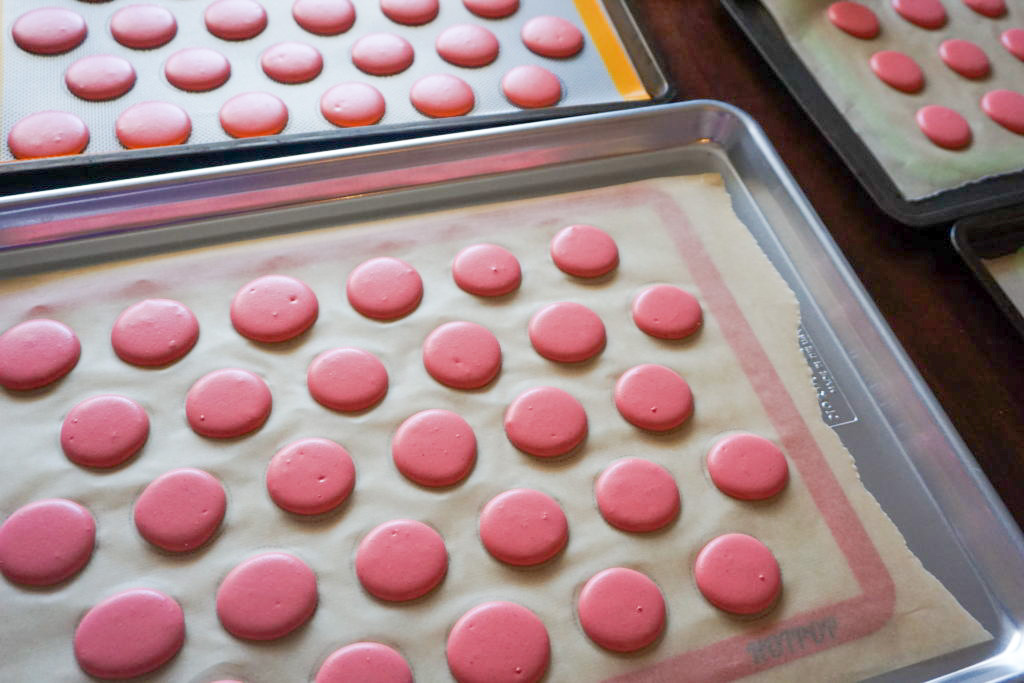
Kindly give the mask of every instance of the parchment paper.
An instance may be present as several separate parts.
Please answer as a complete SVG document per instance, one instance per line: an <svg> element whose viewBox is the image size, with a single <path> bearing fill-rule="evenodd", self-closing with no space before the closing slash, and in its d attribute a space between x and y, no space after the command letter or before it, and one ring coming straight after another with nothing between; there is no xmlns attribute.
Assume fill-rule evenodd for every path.
<svg viewBox="0 0 1024 683"><path fill-rule="evenodd" d="M443 652L447 630L464 611L485 600L514 600L537 612L551 633L552 655L547 681L632 680L722 680L752 673L767 681L858 679L984 640L988 636L907 550L899 533L860 484L850 458L820 416L807 365L798 351L796 301L734 214L720 177L707 175L651 181L284 236L4 282L0 329L39 315L63 320L77 330L84 347L79 367L49 390L0 394L5 455L0 460L0 516L41 497L68 496L87 505L99 522L96 553L82 573L57 588L33 591L0 579L0 640L4 676L11 680L81 680L70 638L86 609L125 588L153 587L173 595L185 609L188 638L179 656L145 680L204 682L227 676L258 682L311 680L325 656L356 640L380 640L402 651L420 681L450 680ZM320 606L309 624L279 642L251 643L232 638L217 622L213 597L221 579L243 559L270 549L292 552L307 561L319 577ZM435 592L410 604L383 604L362 591L352 569L356 544L373 526L399 516L423 520L441 531L451 556L448 576ZM223 528L207 547L174 557L151 548L133 529L131 505L148 482L172 468L201 467L222 479L230 498ZM575 616L574 598L589 576L612 565L643 570L662 588L669 612L665 636L640 653L627 656L607 652L588 641ZM710 538L733 530L753 534L774 550L782 569L784 590L777 608L757 619L738 619L714 609L697 591L690 571L695 555ZM491 558L477 539L476 514L493 495L512 487L533 487L553 495L567 511L571 538L563 554L539 569L512 569ZM356 489L342 509L311 521L278 510L266 494L263 474L274 451L297 438L332 438L350 450L357 467ZM442 491L419 488L396 472L389 453L390 434L407 415L433 406L454 409L470 422L480 443L477 465L465 482ZM65 460L58 443L59 426L71 406L106 391L127 395L144 405L153 423L149 441L135 460L113 472L86 471ZM608 464L624 456L648 457L672 471L682 494L682 514L669 528L654 534L626 534L605 524L593 502L592 483ZM227 366L247 367L265 377L274 395L274 411L261 431L235 441L199 438L186 425L182 399L191 384L208 371ZM293 342L272 346L248 342L232 329L227 312L234 292L253 277L277 271L306 280L320 298L320 318L312 330ZM109 344L110 325L127 304L155 296L179 299L194 310L201 324L200 342L188 356L166 369L141 369L119 362ZM566 389L582 402L589 416L590 436L578 452L554 463L533 458L512 448L501 429L504 408L519 392L542 383ZM738 502L716 491L702 461L715 437L736 429L764 435L784 448L792 479L777 499L760 503ZM492 385L472 393L446 389L427 376L420 358L420 343L435 326L462 318L491 328L503 346L503 369ZM390 373L391 387L382 404L358 416L335 414L313 401L305 386L305 369L318 352L345 344L364 348L380 356ZM618 375L642 361L665 364L681 373L694 389L695 415L683 428L666 435L645 434L624 421L613 406L612 389ZM417 311L397 322L379 323L355 314L343 296L343 282L358 262L379 255L397 255L417 267L425 281L425 297ZM539 307L559 299L584 303L600 315L609 331L607 349L593 362L570 367L543 360L528 344L526 322ZM698 296L706 321L697 337L681 343L660 342L641 333L628 316L631 297L646 284L672 282ZM551 264L546 245L560 227L586 221L608 230L620 246L621 264L612 275L592 284L566 276ZM524 265L519 292L494 301L473 297L453 284L449 263L461 247L486 240L508 247Z"/></svg>

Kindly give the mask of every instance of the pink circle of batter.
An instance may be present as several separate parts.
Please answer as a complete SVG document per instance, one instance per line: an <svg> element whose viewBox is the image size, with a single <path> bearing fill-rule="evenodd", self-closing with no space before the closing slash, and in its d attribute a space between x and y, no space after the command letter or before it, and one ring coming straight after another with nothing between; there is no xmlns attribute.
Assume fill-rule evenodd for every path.
<svg viewBox="0 0 1024 683"><path fill-rule="evenodd" d="M416 309L423 295L423 284L419 273L409 264L399 259L390 257L382 257L368 260L356 267L349 276L346 285L347 298L355 310L365 316L380 320L391 320L403 317Z"/></svg>
<svg viewBox="0 0 1024 683"><path fill-rule="evenodd" d="M392 75L402 72L412 64L414 59L414 51L412 45L405 39L397 35L389 33L372 33L358 39L353 45L351 51L352 62L360 70L371 75L382 76Z"/></svg>
<svg viewBox="0 0 1024 683"><path fill-rule="evenodd" d="M459 415L448 410L432 409L419 412L406 419L395 432L391 445L392 456L397 469L406 477L422 486L435 487L450 486L464 479L473 468L477 453L476 437L470 425Z"/></svg>
<svg viewBox="0 0 1024 683"><path fill-rule="evenodd" d="M139 4L123 7L114 13L110 21L110 31L115 40L126 47L137 49L150 49L162 46L176 36L177 25L174 15L167 9L161 6L149 4Z"/></svg>
<svg viewBox="0 0 1024 683"><path fill-rule="evenodd" d="M129 149L149 148L182 144L190 137L192 129L190 118L183 108L171 103L158 101L148 101L136 104L125 110L118 118L115 124L115 132L122 145Z"/></svg>
<svg viewBox="0 0 1024 683"><path fill-rule="evenodd" d="M452 271L455 282L461 289L475 295L491 297L500 296L513 292L520 286L522 276L520 263L513 254L502 247L492 244L477 244L465 248L458 253L453 262Z"/></svg>
<svg viewBox="0 0 1024 683"><path fill-rule="evenodd" d="M378 90L370 85L358 82L347 82L334 86L324 93L320 101L320 110L324 117L332 124L343 127L363 126L377 124L385 114L386 106L384 98Z"/></svg>
<svg viewBox="0 0 1024 683"><path fill-rule="evenodd" d="M446 646L446 656L450 672L459 683L537 683L545 675L550 659L550 642L548 632L542 621L529 609L512 602L487 602L470 609L451 627Z"/></svg>
<svg viewBox="0 0 1024 683"><path fill-rule="evenodd" d="M116 355L126 362L142 366L161 366L178 360L190 351L196 343L199 333L198 321L192 311L182 303L167 299L147 299L126 308L115 321L111 334L111 342Z"/></svg>
<svg viewBox="0 0 1024 683"><path fill-rule="evenodd" d="M271 459L266 475L266 486L271 499L282 509L301 515L313 515L325 513L335 508L345 500L354 488L356 473L351 456L342 446L330 440L319 438L307 438L292 443L279 450Z"/></svg>
<svg viewBox="0 0 1024 683"><path fill-rule="evenodd" d="M880 25L877 17L873 10L864 5L857 2L842 1L833 3L828 7L827 15L831 23L845 32L855 37L866 40L875 38L880 33Z"/></svg>
<svg viewBox="0 0 1024 683"><path fill-rule="evenodd" d="M600 317L584 305L572 302L557 302L546 306L531 317L528 326L528 335L535 350L543 357L553 361L568 363L580 362L591 359L604 349L606 341L605 327Z"/></svg>
<svg viewBox="0 0 1024 683"><path fill-rule="evenodd" d="M323 58L319 51L312 46L305 43L295 42L282 42L267 48L262 54L260 60L261 67L266 74L275 81L288 84L302 83L307 82L319 75L323 68Z"/></svg>
<svg viewBox="0 0 1024 683"><path fill-rule="evenodd" d="M552 387L537 387L521 394L509 405L504 417L504 428L511 443L519 449L529 454L540 457L555 457L569 453L583 442L587 434L587 416L579 401L563 390Z"/></svg>
<svg viewBox="0 0 1024 683"><path fill-rule="evenodd" d="M355 10L350 0L295 0L292 9L293 19L304 29L315 34L327 36L337 35L348 31L354 23L356 16Z"/></svg>
<svg viewBox="0 0 1024 683"><path fill-rule="evenodd" d="M1001 44L1013 55L1019 59L1024 61L1024 29L1018 28L1013 28L1005 31L1001 34L1000 39Z"/></svg>
<svg viewBox="0 0 1024 683"><path fill-rule="evenodd" d="M924 74L917 62L906 54L892 50L876 52L871 57L869 63L872 70L878 78L891 87L906 93L916 93L924 87Z"/></svg>
<svg viewBox="0 0 1024 683"><path fill-rule="evenodd" d="M743 615L755 615L766 611L774 605L781 590L781 577L778 563L771 550L753 536L737 533L730 533L716 538L703 547L696 559L694 574L698 589L711 604L727 612Z"/></svg>
<svg viewBox="0 0 1024 683"><path fill-rule="evenodd" d="M510 15L516 12L519 7L519 0L463 0L465 7L471 12L481 17L492 19L502 18Z"/></svg>
<svg viewBox="0 0 1024 683"><path fill-rule="evenodd" d="M604 570L595 575L584 584L578 599L577 607L581 625L588 637L602 647L615 652L633 652L643 648L655 641L665 628L666 610L664 598L658 586L646 574L627 568L618 567Z"/></svg>
<svg viewBox="0 0 1024 683"><path fill-rule="evenodd" d="M981 106L984 112L993 120L1005 128L1015 133L1024 135L1024 95L1016 91L1004 90L995 90L985 94L981 101Z"/></svg>
<svg viewBox="0 0 1024 683"><path fill-rule="evenodd" d="M316 610L318 599L316 576L306 563L292 555L280 552L271 552L253 557L236 566L221 582L216 595L216 611L222 626L234 636L248 640L265 641L280 638L290 633L310 619Z"/></svg>
<svg viewBox="0 0 1024 683"><path fill-rule="evenodd" d="M644 364L635 367L624 373L616 383L614 394L615 403L621 415L632 424L643 429L658 432L668 431L679 426L693 414L693 396L688 383L676 372L664 366L652 364Z"/></svg>
<svg viewBox="0 0 1024 683"><path fill-rule="evenodd" d="M89 130L81 119L70 113L58 111L43 111L28 116L18 121L12 128L8 136L8 146L13 156L18 159L31 159L75 155L81 153L86 147L90 138Z"/></svg>
<svg viewBox="0 0 1024 683"><path fill-rule="evenodd" d="M973 79L984 78L990 73L990 63L983 50L975 44L966 40L952 39L944 41L940 46L939 55L943 62L952 70L967 78Z"/></svg>
<svg viewBox="0 0 1024 683"><path fill-rule="evenodd" d="M289 117L287 106L279 97L267 92L248 92L233 97L223 104L219 113L219 118L222 128L231 136L237 138L258 137L280 133L287 124Z"/></svg>
<svg viewBox="0 0 1024 683"><path fill-rule="evenodd" d="M86 673L100 678L119 679L136 677L156 670L172 659L184 645L185 629L184 614L179 604L169 596L153 589L134 589L117 594L92 607L80 621L74 633L74 653L79 665Z"/></svg>
<svg viewBox="0 0 1024 683"><path fill-rule="evenodd" d="M229 61L220 53L212 49L201 48L187 48L174 53L167 59L164 69L165 76L172 85L182 90L193 92L202 92L212 90L224 84L231 75L231 67Z"/></svg>
<svg viewBox="0 0 1024 683"><path fill-rule="evenodd" d="M0 525L0 571L10 581L24 585L43 586L56 584L78 573L88 562L94 549L95 537L95 521L87 509L75 502L64 499L45 499L28 504L18 509Z"/></svg>
<svg viewBox="0 0 1024 683"><path fill-rule="evenodd" d="M65 376L74 368L80 358L81 346L76 334L63 323L48 319L34 319L17 324L0 335L0 386L12 390L28 390L43 387Z"/></svg>
<svg viewBox="0 0 1024 683"><path fill-rule="evenodd" d="M134 509L134 522L141 536L154 545L171 552L185 552L199 548L209 540L220 526L226 510L226 494L219 480L207 472L192 468L182 468L165 473L150 483L137 500Z"/></svg>
<svg viewBox="0 0 1024 683"><path fill-rule="evenodd" d="M744 500L763 500L776 495L784 488L788 480L788 465L782 452L772 441L753 434L734 434L718 440L707 455L708 472L714 484L727 495Z"/></svg>
<svg viewBox="0 0 1024 683"><path fill-rule="evenodd" d="M259 429L268 418L272 408L272 395L266 383L256 374L243 369L229 368L211 372L195 382L187 394L185 404L186 414L189 424L196 433L211 438L235 438Z"/></svg>
<svg viewBox="0 0 1024 683"><path fill-rule="evenodd" d="M662 284L648 287L637 295L632 304L632 318L637 327L647 334L657 338L674 340L686 338L699 330L703 323L702 309L697 299L691 294L675 286Z"/></svg>
<svg viewBox="0 0 1024 683"><path fill-rule="evenodd" d="M359 544L356 555L355 566L357 577L364 588L375 597L390 602L401 602L415 599L427 594L441 583L447 572L448 562L446 546L440 534L432 528L416 520L400 519L381 524L368 533Z"/></svg>
<svg viewBox="0 0 1024 683"><path fill-rule="evenodd" d="M135 85L136 73L131 64L123 58L111 55L94 55L81 58L69 66L65 73L65 82L71 93L82 99L93 101L104 101L118 98L130 90Z"/></svg>
<svg viewBox="0 0 1024 683"><path fill-rule="evenodd" d="M542 67L534 65L521 65L513 68L504 75L501 81L502 90L505 96L512 104L524 108L539 108L553 106L562 98L562 85L558 78L550 71Z"/></svg>
<svg viewBox="0 0 1024 683"><path fill-rule="evenodd" d="M336 650L327 658L316 673L314 683L413 683L412 671L404 657L394 649L380 643L372 642L357 642Z"/></svg>
<svg viewBox="0 0 1024 683"><path fill-rule="evenodd" d="M532 18L524 24L521 33L521 38L526 47L535 53L545 57L554 58L567 58L576 54L582 49L584 41L582 32L570 22L560 17L544 15Z"/></svg>
<svg viewBox="0 0 1024 683"><path fill-rule="evenodd" d="M425 24L433 20L439 12L439 0L380 0L380 6L383 14L396 23L413 26Z"/></svg>
<svg viewBox="0 0 1024 683"><path fill-rule="evenodd" d="M226 40L247 40L260 34L267 27L267 12L256 0L217 0L208 6L204 13L204 20L207 28L211 34Z"/></svg>
<svg viewBox="0 0 1024 683"><path fill-rule="evenodd" d="M310 364L307 374L307 382L310 393L316 401L333 410L343 412L357 412L371 408L383 399L388 389L388 376L384 365L371 353L357 348L337 348L320 353Z"/></svg>
<svg viewBox="0 0 1024 683"><path fill-rule="evenodd" d="M947 16L944 8L939 0L891 0L892 5L899 15L911 23L926 29L937 29L946 24Z"/></svg>
<svg viewBox="0 0 1024 683"><path fill-rule="evenodd" d="M74 406L63 421L60 433L60 444L67 458L78 465L97 468L109 468L119 465L134 456L142 447L148 438L150 423L145 410L133 400L118 395L101 395L83 401Z"/></svg>
<svg viewBox="0 0 1024 683"><path fill-rule="evenodd" d="M499 42L492 32L485 28L474 24L458 24L447 28L436 38L435 47L439 55L445 60L458 66L469 67L480 67L491 63L497 58L499 50Z"/></svg>
<svg viewBox="0 0 1024 683"><path fill-rule="evenodd" d="M475 104L475 98L472 88L463 80L450 74L432 74L421 78L414 83L410 90L410 101L418 111L428 117L439 118L461 116L472 110Z"/></svg>
<svg viewBox="0 0 1024 683"><path fill-rule="evenodd" d="M489 384L497 375L501 367L502 355L499 343L492 333L483 326L470 322L458 321L443 324L430 333L424 341L422 355L425 368L434 379L447 386L458 389L476 389Z"/></svg>
<svg viewBox="0 0 1024 683"><path fill-rule="evenodd" d="M550 253L553 261L560 270L574 276L586 278L598 277L606 274L618 266L619 256L616 242L606 233L595 226L579 224L566 227L556 234L550 243Z"/></svg>
<svg viewBox="0 0 1024 683"><path fill-rule="evenodd" d="M915 117L917 123L922 132L936 145L951 150L961 149L969 145L972 139L970 127L964 117L954 110L938 105L928 105L918 110Z"/></svg>
<svg viewBox="0 0 1024 683"><path fill-rule="evenodd" d="M232 324L239 333L250 339L261 342L280 342L295 338L311 327L317 319L319 310L317 296L303 281L285 275L273 274L258 278L244 285L236 294L231 303L230 314Z"/></svg>
<svg viewBox="0 0 1024 683"><path fill-rule="evenodd" d="M1004 0L963 0L964 4L976 12L990 18L997 18L1006 14L1006 6Z"/></svg>
<svg viewBox="0 0 1024 683"><path fill-rule="evenodd" d="M69 51L82 43L87 36L87 26L83 17L74 11L55 7L46 7L28 11L20 16L14 23L11 29L12 36L16 44L24 50L35 54L50 55L59 54Z"/></svg>
<svg viewBox="0 0 1024 683"><path fill-rule="evenodd" d="M650 461L638 458L625 458L615 462L603 471L595 483L595 496L600 513L607 522L618 529L631 532L649 532L662 528L678 516L680 508L680 496L674 478L664 467Z"/></svg>
<svg viewBox="0 0 1024 683"><path fill-rule="evenodd" d="M484 506L479 519L479 532L482 543L490 554L501 561L514 566L532 566L548 561L562 551L568 540L569 531L566 517L560 505L553 498L539 491L528 489L512 489L495 496Z"/></svg>

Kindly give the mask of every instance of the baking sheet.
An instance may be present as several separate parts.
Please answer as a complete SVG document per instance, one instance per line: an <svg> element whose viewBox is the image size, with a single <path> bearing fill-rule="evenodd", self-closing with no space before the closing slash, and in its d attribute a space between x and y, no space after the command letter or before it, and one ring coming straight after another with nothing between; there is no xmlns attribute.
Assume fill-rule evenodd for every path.
<svg viewBox="0 0 1024 683"><path fill-rule="evenodd" d="M987 290L1020 334L1024 335L1024 223L1021 219L1020 209L1015 209L963 220L954 225L951 233L953 244L979 281Z"/></svg>
<svg viewBox="0 0 1024 683"><path fill-rule="evenodd" d="M1019 621L1020 539L986 485L967 465L969 458L851 278L837 252L753 123L734 110L717 104L699 103L624 116L602 116L581 120L570 128L554 125L525 127L508 136L501 132L459 137L459 150L448 147L439 158L464 164L475 160L478 170L518 168L523 172L437 186L428 158L431 144L419 143L414 150L385 147L350 158L338 166L358 176L369 167L387 167L390 160L417 158L416 179L397 169L390 178L393 185L432 183L421 190L351 199L343 204L348 219L378 212L383 205L400 214L414 204L418 210L456 200L461 204L507 197L511 177L522 197L549 192L556 178L566 190L640 177L713 170L723 173L733 198L734 208L801 300L805 354L817 359L815 371L826 386L840 387L850 415L836 429L857 460L865 482L900 527L923 562L996 637L988 645L925 664L903 673L909 680L961 670L1013 671L1014 664L997 655L1014 641ZM7 274L19 268L47 268L66 258L79 265L98 253L105 259L120 249L149 248L187 236L191 242L235 236L243 232L309 227L312 221L338 217L338 205L321 205L193 225L185 233L172 227L91 240L80 244L30 248L2 255ZM36 211L60 216L89 205L94 211L99 197L69 193L6 203L11 212L23 220ZM301 169L326 172L332 159L306 159L288 169L271 165L206 181L219 182L226 197L225 183L253 181L256 171L304 177ZM120 192L139 196L138 188L108 186L99 192L111 200ZM176 183L203 184L196 176L158 183L166 191ZM598 139L602 159L593 160ZM339 191L350 178L337 178Z"/></svg>

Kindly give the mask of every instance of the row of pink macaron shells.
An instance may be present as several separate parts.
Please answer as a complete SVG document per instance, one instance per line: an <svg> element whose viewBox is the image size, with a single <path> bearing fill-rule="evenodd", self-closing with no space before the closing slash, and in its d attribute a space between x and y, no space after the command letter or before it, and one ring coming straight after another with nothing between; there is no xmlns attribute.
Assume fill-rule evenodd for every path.
<svg viewBox="0 0 1024 683"><path fill-rule="evenodd" d="M963 149L969 145L973 137L969 125L962 115L953 109L939 105L927 105L917 111L916 120L920 129L934 144L947 149ZM871 69L885 83L901 92L918 93L925 87L924 73L913 57L897 51L887 50L875 53L870 60ZM939 56L949 68L968 79L982 79L989 75L991 66L983 50L975 44L961 39L949 39L940 44ZM1024 94L1016 91L1001 89L987 92L980 101L980 107L991 119L1013 133L1024 135ZM871 9L857 2L835 2L828 7L828 17L833 24L850 35L865 40L875 39L881 31L879 20ZM893 0L893 5L899 14L913 24L931 30L942 28L948 19L940 0ZM997 18L1006 14L1006 7L1002 0L964 0L965 4L984 17ZM1013 55L1024 61L1024 28L1011 28L1001 34L1001 44Z"/></svg>

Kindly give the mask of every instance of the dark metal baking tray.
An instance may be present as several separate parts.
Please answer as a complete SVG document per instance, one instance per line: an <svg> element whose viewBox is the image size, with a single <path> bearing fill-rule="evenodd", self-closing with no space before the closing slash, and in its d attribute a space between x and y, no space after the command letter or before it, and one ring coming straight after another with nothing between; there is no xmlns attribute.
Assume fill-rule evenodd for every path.
<svg viewBox="0 0 1024 683"><path fill-rule="evenodd" d="M955 223L951 231L953 245L968 265L977 279L986 289L1020 334L1024 337L1024 302L1012 300L991 272L985 261L1010 254L1024 248L1024 207L1018 207L964 219Z"/></svg>

